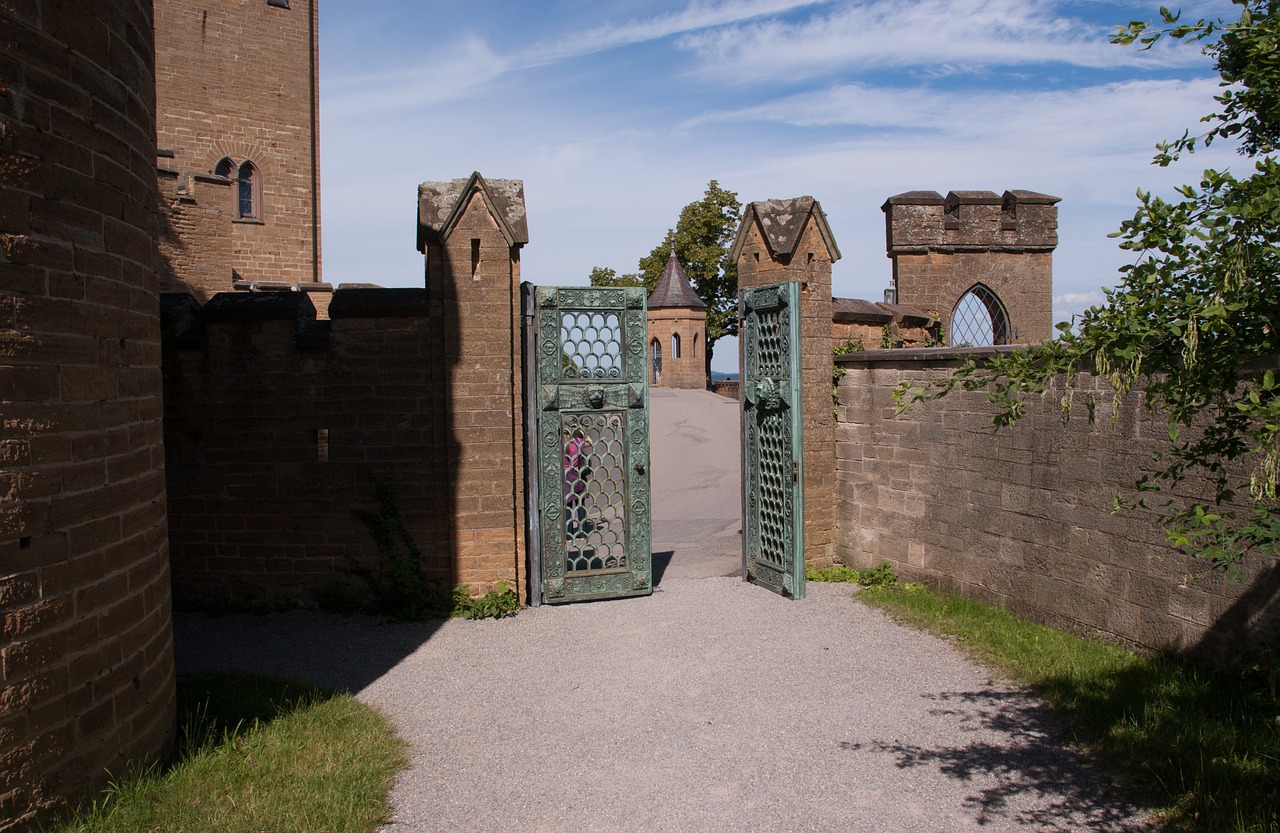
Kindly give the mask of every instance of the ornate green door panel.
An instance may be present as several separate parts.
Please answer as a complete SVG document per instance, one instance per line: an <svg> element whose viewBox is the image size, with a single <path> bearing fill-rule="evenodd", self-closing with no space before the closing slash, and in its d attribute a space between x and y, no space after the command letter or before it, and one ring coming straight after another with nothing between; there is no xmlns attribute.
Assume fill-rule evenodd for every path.
<svg viewBox="0 0 1280 833"><path fill-rule="evenodd" d="M648 401L646 341L647 327L646 300L643 288L538 287L537 292L536 397L542 598L549 603L643 595L652 592Z"/></svg>
<svg viewBox="0 0 1280 833"><path fill-rule="evenodd" d="M799 331L799 284L791 282L739 291L739 323L742 435L743 439L744 579L796 600L804 597L803 476Z"/></svg>

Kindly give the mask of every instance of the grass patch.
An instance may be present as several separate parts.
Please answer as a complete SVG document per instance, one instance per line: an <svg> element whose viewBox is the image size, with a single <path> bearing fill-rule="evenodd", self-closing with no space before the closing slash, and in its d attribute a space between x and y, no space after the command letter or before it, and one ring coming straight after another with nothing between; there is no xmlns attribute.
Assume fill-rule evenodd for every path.
<svg viewBox="0 0 1280 833"><path fill-rule="evenodd" d="M171 833L260 833L268 830L274 833L368 833L388 817L387 796L396 773L407 764L403 743L377 712L349 696L324 692L303 684L248 675L220 674L181 679L178 686L179 740L173 762L115 782L88 811L57 828L57 833L139 833L162 830Z"/></svg>
<svg viewBox="0 0 1280 833"><path fill-rule="evenodd" d="M905 592L890 586L862 590L857 597L902 623L953 638L964 651L1033 691L1064 720L1069 740L1093 752L1113 766L1134 798L1156 808L1170 831L1280 833L1280 696L1252 678L1203 670L1171 656L1149 657L1019 620L999 608L918 588Z"/></svg>

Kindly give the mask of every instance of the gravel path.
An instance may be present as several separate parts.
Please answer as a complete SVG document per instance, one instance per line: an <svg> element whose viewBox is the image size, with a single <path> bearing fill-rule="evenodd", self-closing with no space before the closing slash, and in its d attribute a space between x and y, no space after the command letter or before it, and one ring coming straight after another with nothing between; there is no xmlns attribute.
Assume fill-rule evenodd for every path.
<svg viewBox="0 0 1280 833"><path fill-rule="evenodd" d="M233 668L299 677L351 691L386 714L412 746L412 765L397 781L388 833L444 832L733 831L863 831L1148 830L1141 815L1107 793L1083 757L1053 740L1050 727L1035 700L997 683L937 638L898 626L852 600L848 586L810 584L808 599L791 603L735 578L665 578L653 597L525 610L511 620L402 625L300 611L267 616L175 617L180 672Z"/></svg>

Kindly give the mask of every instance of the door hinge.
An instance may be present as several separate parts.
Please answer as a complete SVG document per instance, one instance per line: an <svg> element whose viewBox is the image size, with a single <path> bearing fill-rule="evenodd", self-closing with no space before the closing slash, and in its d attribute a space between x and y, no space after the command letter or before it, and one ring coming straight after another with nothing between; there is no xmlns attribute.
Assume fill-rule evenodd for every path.
<svg viewBox="0 0 1280 833"><path fill-rule="evenodd" d="M798 483L798 461L793 461L792 470L791 475L793 484Z"/></svg>

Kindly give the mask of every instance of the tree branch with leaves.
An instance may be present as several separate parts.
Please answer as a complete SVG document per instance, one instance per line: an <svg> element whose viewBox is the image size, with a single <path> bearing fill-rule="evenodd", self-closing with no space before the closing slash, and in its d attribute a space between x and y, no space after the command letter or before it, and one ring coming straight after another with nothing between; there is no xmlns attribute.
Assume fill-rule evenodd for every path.
<svg viewBox="0 0 1280 833"><path fill-rule="evenodd" d="M1250 160L1248 176L1206 169L1195 184L1180 187L1172 201L1139 190L1137 212L1114 234L1123 249L1136 253L1135 262L1122 267L1119 284L1075 323L1058 324L1058 339L1011 353L967 360L950 378L928 386L903 384L895 393L901 409L959 388L987 391L997 427L1010 426L1023 416L1026 398L1046 395L1059 378L1067 383L1060 403L1064 421L1072 413L1072 383L1081 368L1089 368L1111 388L1115 405L1136 386L1142 387L1148 412L1167 423L1169 443L1155 470L1135 482L1136 497L1121 503L1144 503L1156 493L1170 543L1221 568L1232 570L1249 551L1280 556L1280 518L1277 514L1277 484L1280 479L1280 390L1275 371L1280 342L1280 166L1275 157L1280 131L1280 26L1276 0L1234 0L1242 11L1237 21L1203 20L1188 24L1162 6L1158 25L1135 20L1117 30L1112 42L1148 49L1163 38L1199 44L1215 63L1222 85L1215 110L1201 119L1207 130L1158 144L1154 163L1165 167L1218 140L1238 141L1240 154ZM1172 496L1176 485L1191 475L1207 478L1212 495L1200 500ZM1087 401L1088 418L1093 419L1094 402Z"/></svg>

